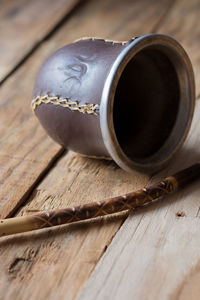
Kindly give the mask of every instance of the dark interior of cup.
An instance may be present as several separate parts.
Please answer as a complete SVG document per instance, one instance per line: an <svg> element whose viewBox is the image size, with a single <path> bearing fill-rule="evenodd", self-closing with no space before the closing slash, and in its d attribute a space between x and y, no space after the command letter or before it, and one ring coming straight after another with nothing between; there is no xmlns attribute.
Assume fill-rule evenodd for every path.
<svg viewBox="0 0 200 300"><path fill-rule="evenodd" d="M176 71L167 55L162 50L149 47L136 54L129 62L125 68L119 80L114 99L113 118L115 133L119 144L124 153L131 159L136 160L141 160L150 157L162 147L172 131L178 113L180 93L179 88L179 83Z"/></svg>

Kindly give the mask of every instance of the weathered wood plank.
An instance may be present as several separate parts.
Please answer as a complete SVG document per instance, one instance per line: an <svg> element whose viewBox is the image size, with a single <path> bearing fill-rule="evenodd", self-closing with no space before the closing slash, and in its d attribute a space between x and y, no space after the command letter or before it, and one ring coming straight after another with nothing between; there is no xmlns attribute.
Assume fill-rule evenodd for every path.
<svg viewBox="0 0 200 300"><path fill-rule="evenodd" d="M158 27L156 31L161 33L165 33L171 35L179 41L184 47L188 53L191 59L194 68L196 81L196 92L199 98L200 92L200 54L199 47L200 25L199 17L200 13L200 4L199 0L192 0L189 2L186 0L176 0L170 11L170 12L164 20Z"/></svg>
<svg viewBox="0 0 200 300"><path fill-rule="evenodd" d="M124 39L129 38L135 34L143 34L152 31L160 20L165 11L163 11L163 5L168 8L172 0L162 0L159 5L155 0L151 0L150 9L145 11L146 17L149 21L148 25L143 22L144 16L143 8L147 0L141 3L139 0L130 5L130 1L121 2L112 0L111 2L105 0L100 3L92 2L81 8L81 11L73 16L52 39L47 41L19 70L14 77L9 79L0 89L1 100L0 105L0 134L1 138L0 157L1 170L0 177L0 218L10 215L17 206L24 200L24 196L40 175L54 156L60 151L60 147L53 142L47 137L39 124L32 114L30 107L31 92L35 76L42 62L54 51L63 45L79 37L86 35L99 35L105 37L112 37L112 32L115 32L115 38L119 33L119 38L124 37ZM133 20L139 15L142 19L138 18L138 23ZM104 15L104 26L102 26L102 15Z"/></svg>
<svg viewBox="0 0 200 300"><path fill-rule="evenodd" d="M0 4L0 59L1 68L0 69L0 82L6 77L33 48L49 34L60 21L62 19L73 9L78 2L78 0L59 0L55 1L51 0L45 0L41 1L39 0L29 1L20 0L16 1L1 1Z"/></svg>
<svg viewBox="0 0 200 300"><path fill-rule="evenodd" d="M188 187L148 207L132 212L114 238L111 244L92 274L83 291L77 299L134 299L172 299L199 299L200 296L199 285L192 277L198 278L200 257L199 250L200 245L199 226L199 211L200 203L199 198L200 192L199 181ZM199 146L200 142L200 130L199 123L200 101L198 101L192 127L188 138L177 157L162 174L157 175L156 179L161 178L193 163L199 160L200 156ZM188 291L192 292L195 288L195 297L186 298Z"/></svg>
<svg viewBox="0 0 200 300"><path fill-rule="evenodd" d="M0 218L10 215L13 211L24 199L28 192L51 162L58 154L61 148L51 140L39 126L38 122L32 114L30 106L31 92L35 74L41 63L40 55L38 51L37 54L18 71L14 77L9 78L5 84L0 89L0 95L1 99L0 104Z"/></svg>
<svg viewBox="0 0 200 300"><path fill-rule="evenodd" d="M21 235L21 237L14 237L0 241L0 254L1 268L0 272L2 288L1 293L8 296L3 299L13 298L18 299L38 298L43 299L53 299L57 298L62 299L73 299L82 285L88 277L118 228L124 219L124 215L120 217L113 217L97 221L69 226L63 226L59 229L49 230L48 229L41 232ZM141 187L149 179L138 173L133 176L123 171L110 161L103 161L87 159L70 152L69 151L56 165L56 166L34 191L27 205L21 209L20 214L27 214L30 210L40 209L40 210L58 207L64 207L97 200L110 196L119 194L132 189ZM29 258L32 265L31 270L29 268ZM33 257L29 257L30 253L34 253ZM37 288L32 291L33 286ZM28 277L24 276L28 272Z"/></svg>
<svg viewBox="0 0 200 300"><path fill-rule="evenodd" d="M5 299L25 299L29 298L34 299L38 298L43 299L73 299L77 294L88 277L125 218L124 216L109 218L78 225L64 226L58 229L5 238L0 240L0 260L1 292ZM76 38L86 35L125 39L129 38L134 35L142 34L153 31L157 24L171 4L168 0L158 2L154 0L148 1L127 1L105 0L100 2L96 1L90 2L76 15L72 18L48 44L39 51L33 57L16 76L13 83L9 82L11 88L20 82L23 87L22 97L16 92L17 103L10 100L14 108L8 107L9 114L18 115L14 123L19 124L20 113L16 114L16 109L22 109L25 104L25 97L28 98L28 93L25 87L30 83L37 67L36 64L56 49ZM130 191L145 185L150 177L137 172L133 175L128 174L120 169L112 162L105 162L86 159L70 152L62 158L33 192L27 205L22 208L20 214L32 209L48 209L84 203ZM41 128L36 126L35 131L39 136L35 135L34 140L29 130L31 142L30 146L35 148L39 146ZM30 122L34 122L25 108L24 131ZM21 82L28 69L26 86ZM16 152L19 157L21 151L19 145ZM6 146L1 155L6 155ZM38 163L37 173L42 166ZM4 122L10 124L8 120L4 117ZM148 2L149 10L144 9ZM26 170L33 168L31 163ZM5 139L9 140L9 132ZM8 89L8 85L5 91L5 97ZM32 160L35 154L32 150ZM22 141L19 133L18 140ZM11 184L12 176L8 180ZM148 24L143 20L148 19ZM46 159L44 153L42 159ZM137 17L138 22L134 21ZM4 210L5 214L9 211Z"/></svg>
<svg viewBox="0 0 200 300"><path fill-rule="evenodd" d="M95 269L82 292L77 299L142 299L199 299L200 295L199 284L199 260L200 262L199 250L200 242L198 229L199 223L199 208L200 204L199 199L199 181L188 188L168 197L168 198L144 209L133 212L127 219L114 238L111 244ZM189 3L185 1L176 1L170 13L163 22L159 26L156 31L172 35L182 43L188 52L194 65L197 84L197 94L199 94L199 77L200 79L198 42L199 38L199 15L200 7L198 1L192 1ZM174 160L167 168L153 178L152 182L159 179L191 164L199 160L200 156L199 150L200 138L199 120L200 104L198 100L195 113L195 117L193 123L189 136L183 147Z"/></svg>

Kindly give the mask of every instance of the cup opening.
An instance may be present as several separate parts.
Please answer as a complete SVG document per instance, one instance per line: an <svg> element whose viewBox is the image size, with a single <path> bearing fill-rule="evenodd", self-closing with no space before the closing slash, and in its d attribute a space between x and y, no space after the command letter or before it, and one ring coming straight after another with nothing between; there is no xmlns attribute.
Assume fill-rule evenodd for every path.
<svg viewBox="0 0 200 300"><path fill-rule="evenodd" d="M117 85L114 97L113 110L113 121L116 137L121 148L128 158L137 162L150 157L160 149L170 135L174 126L178 113L180 102L180 89L178 76L175 68L168 56L162 49L158 49L154 46L149 46L139 52L128 62L121 75Z"/></svg>
<svg viewBox="0 0 200 300"><path fill-rule="evenodd" d="M112 66L105 83L101 99L100 114L100 124L104 143L110 155L117 164L124 169L131 172L136 169L150 173L157 171L164 167L170 160L182 145L186 137L190 127L193 115L195 102L195 87L193 70L189 57L179 43L169 36L158 34L150 34L131 40L119 55Z"/></svg>

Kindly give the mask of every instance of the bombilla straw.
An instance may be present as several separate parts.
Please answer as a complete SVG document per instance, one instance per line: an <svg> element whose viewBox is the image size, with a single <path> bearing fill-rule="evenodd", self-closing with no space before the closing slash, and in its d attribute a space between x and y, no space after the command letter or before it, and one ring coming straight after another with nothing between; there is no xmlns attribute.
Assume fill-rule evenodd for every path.
<svg viewBox="0 0 200 300"><path fill-rule="evenodd" d="M150 203L157 199L166 195L192 182L200 177L200 163L197 163L171 176L167 177L163 180L148 187L119 196L100 201L69 208L37 213L37 214L5 219L0 220L0 237L12 234L25 232L40 229L47 227L51 227L63 224L71 223L116 213L137 208Z"/></svg>

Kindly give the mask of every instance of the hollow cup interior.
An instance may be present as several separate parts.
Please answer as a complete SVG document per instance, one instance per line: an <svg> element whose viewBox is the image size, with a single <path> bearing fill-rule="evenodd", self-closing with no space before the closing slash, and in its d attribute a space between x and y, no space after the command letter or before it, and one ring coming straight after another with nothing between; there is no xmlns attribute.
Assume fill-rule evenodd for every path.
<svg viewBox="0 0 200 300"><path fill-rule="evenodd" d="M166 54L159 50L153 49L152 46L141 51L132 58L127 65L122 73L118 83L114 99L113 117L115 133L122 150L129 158L137 161L151 156L162 147L164 143L169 136L174 125L177 115L180 99L179 83L176 71Z"/></svg>
<svg viewBox="0 0 200 300"><path fill-rule="evenodd" d="M149 34L141 37L131 42L119 55L114 63L106 80L101 99L100 116L101 129L104 143L110 155L120 167L128 171L136 169L149 172L158 170L165 166L174 155L184 142L190 127L194 111L195 97L195 91L194 76L192 66L189 57L179 43L172 38L168 36L156 34Z"/></svg>

